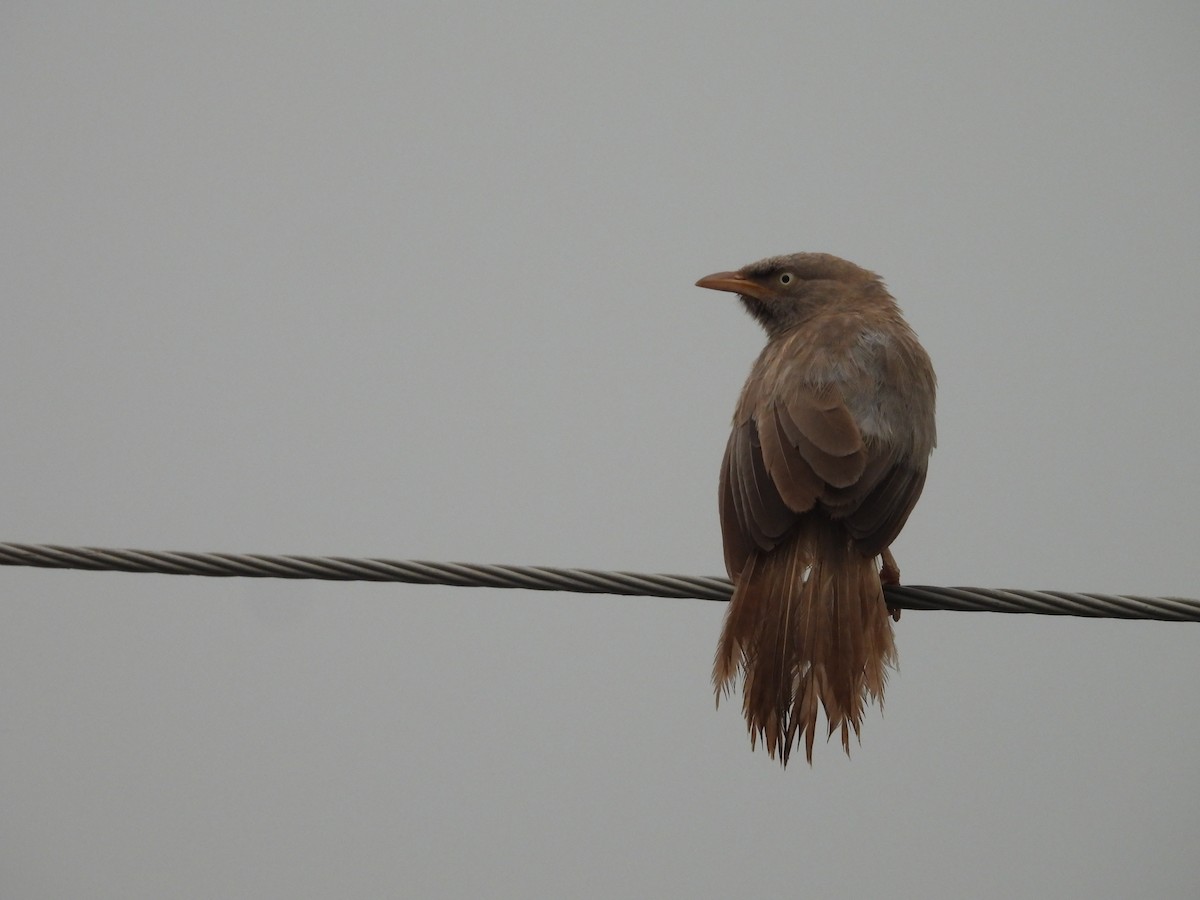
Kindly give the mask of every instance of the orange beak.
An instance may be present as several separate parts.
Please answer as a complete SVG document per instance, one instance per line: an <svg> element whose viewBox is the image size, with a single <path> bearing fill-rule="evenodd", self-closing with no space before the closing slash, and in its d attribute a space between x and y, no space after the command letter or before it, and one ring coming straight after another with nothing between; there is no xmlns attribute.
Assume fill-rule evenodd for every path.
<svg viewBox="0 0 1200 900"><path fill-rule="evenodd" d="M732 271L728 272L719 272L705 277L696 282L696 286L709 289L731 292L764 300L768 299L768 295L762 285L738 272Z"/></svg>

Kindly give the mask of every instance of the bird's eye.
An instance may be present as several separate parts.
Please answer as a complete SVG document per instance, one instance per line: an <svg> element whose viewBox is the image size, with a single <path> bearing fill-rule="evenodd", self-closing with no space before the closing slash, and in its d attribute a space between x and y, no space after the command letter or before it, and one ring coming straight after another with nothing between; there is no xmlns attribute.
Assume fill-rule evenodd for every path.
<svg viewBox="0 0 1200 900"><path fill-rule="evenodd" d="M786 286L792 283L794 276L789 272L783 272L778 277L779 283Z"/></svg>

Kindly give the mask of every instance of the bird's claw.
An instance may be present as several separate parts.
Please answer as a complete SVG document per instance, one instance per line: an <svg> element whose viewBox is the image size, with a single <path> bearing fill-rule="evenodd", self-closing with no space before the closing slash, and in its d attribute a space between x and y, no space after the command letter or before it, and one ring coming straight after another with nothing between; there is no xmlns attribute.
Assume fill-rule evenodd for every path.
<svg viewBox="0 0 1200 900"><path fill-rule="evenodd" d="M889 548L885 548L881 554L881 561L880 578L881 584L885 589L890 586L900 586L900 572L896 561ZM894 622L899 622L902 610L898 607L888 606L888 610Z"/></svg>

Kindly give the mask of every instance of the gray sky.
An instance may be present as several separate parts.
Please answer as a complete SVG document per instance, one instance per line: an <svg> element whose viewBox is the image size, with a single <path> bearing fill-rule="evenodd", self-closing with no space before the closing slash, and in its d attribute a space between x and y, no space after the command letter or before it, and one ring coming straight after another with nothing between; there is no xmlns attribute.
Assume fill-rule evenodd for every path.
<svg viewBox="0 0 1200 900"><path fill-rule="evenodd" d="M715 484L733 402L763 336L732 298L692 287L703 274L797 249L835 252L883 274L938 367L940 439L924 496L895 549L907 582L1197 596L1200 220L1200 7L1193 3L558 4L502 4L9 4L0 15L0 289L5 311L0 337L0 540L236 552L326 553L710 574L722 572ZM386 585L270 582L0 569L0 894L16 898L503 896L1195 897L1200 883L1200 658L1193 626L910 611L896 628L902 666L849 762L834 743L786 771L749 747L736 702L714 713L708 676L723 609L715 603Z"/></svg>

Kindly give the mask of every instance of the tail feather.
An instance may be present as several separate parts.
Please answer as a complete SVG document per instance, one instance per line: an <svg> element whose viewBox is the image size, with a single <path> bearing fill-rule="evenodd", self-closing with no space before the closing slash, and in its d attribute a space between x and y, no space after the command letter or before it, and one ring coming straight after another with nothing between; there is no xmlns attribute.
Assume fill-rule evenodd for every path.
<svg viewBox="0 0 1200 900"><path fill-rule="evenodd" d="M760 743L786 766L794 746L803 740L807 760L811 763L819 708L828 721L828 738L839 730L843 748L849 754L851 730L858 739L866 706L876 700L882 709L887 670L896 660L891 623L874 560L859 554L843 529L827 520L805 522L771 552L751 554L737 580L714 662L714 683L718 700L728 694L739 672L744 675L743 708L753 747Z"/></svg>

